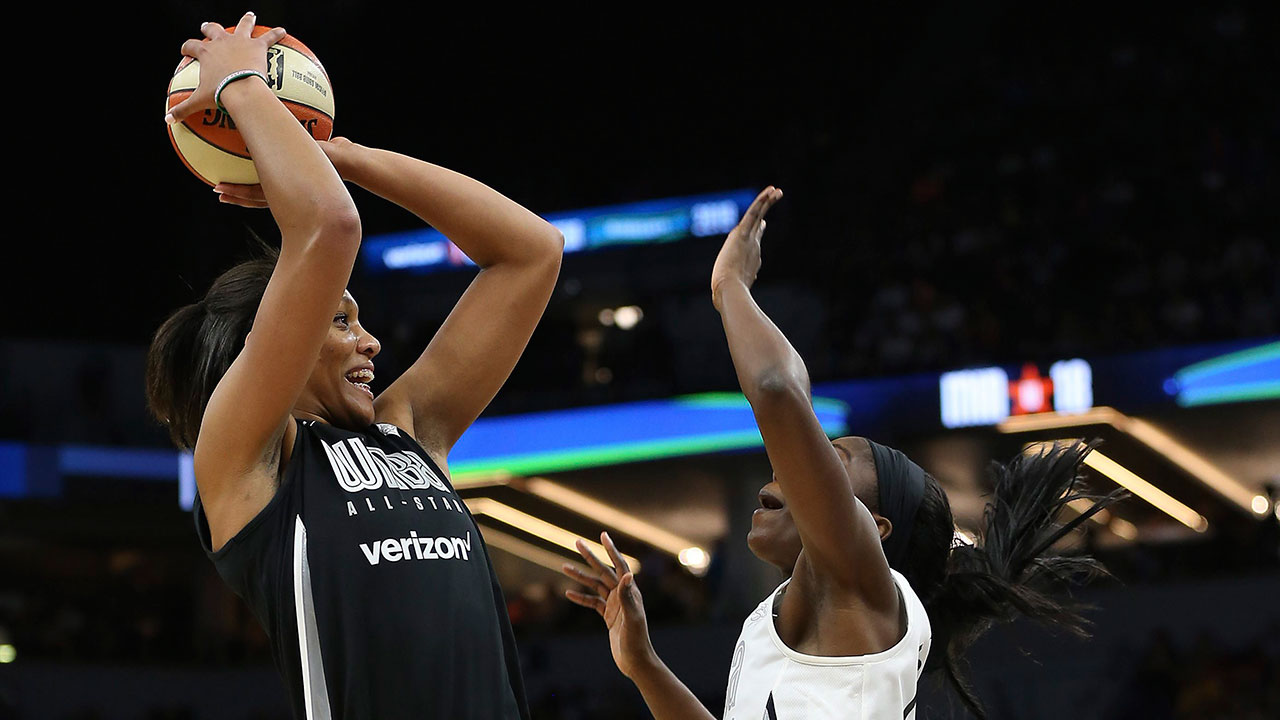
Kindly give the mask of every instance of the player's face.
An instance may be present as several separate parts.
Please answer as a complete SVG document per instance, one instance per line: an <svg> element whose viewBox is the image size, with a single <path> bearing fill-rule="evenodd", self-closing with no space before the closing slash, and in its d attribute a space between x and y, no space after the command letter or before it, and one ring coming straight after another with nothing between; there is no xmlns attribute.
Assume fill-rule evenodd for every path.
<svg viewBox="0 0 1280 720"><path fill-rule="evenodd" d="M373 393L369 386L374 377L372 359L380 352L380 342L360 325L358 318L358 307L350 293L345 292L335 313L315 367L299 400L298 407L318 415L336 426L354 430L366 427L374 421Z"/></svg>
<svg viewBox="0 0 1280 720"><path fill-rule="evenodd" d="M792 572L803 546L781 486L775 477L759 491L760 508L753 512L751 529L747 537L748 546L756 556L778 568L788 575ZM874 463L865 440L855 437L845 437L832 441L844 466L853 493L864 503L873 509L876 493L876 477Z"/></svg>

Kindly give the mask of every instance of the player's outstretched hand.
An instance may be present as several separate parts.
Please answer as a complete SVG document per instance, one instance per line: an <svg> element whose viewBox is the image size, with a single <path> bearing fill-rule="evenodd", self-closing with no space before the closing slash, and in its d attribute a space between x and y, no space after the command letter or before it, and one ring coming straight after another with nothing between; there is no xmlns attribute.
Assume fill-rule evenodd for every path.
<svg viewBox="0 0 1280 720"><path fill-rule="evenodd" d="M655 656L649 637L642 598L628 564L618 551L607 533L601 533L601 541L612 559L613 567L606 566L580 539L576 544L578 550L591 569L587 571L570 564L562 566L563 573L585 587L587 592L566 590L566 597L576 604L596 610L606 623L612 655L619 670L629 678L644 663L652 662Z"/></svg>
<svg viewBox="0 0 1280 720"><path fill-rule="evenodd" d="M725 282L741 282L749 288L754 282L761 264L760 241L766 225L764 217L770 207L782 198L782 191L770 185L758 195L736 226L727 236L713 267L711 279L712 300L716 308L720 309L721 290Z"/></svg>
<svg viewBox="0 0 1280 720"><path fill-rule="evenodd" d="M170 109L165 121L171 123L183 121L193 113L215 107L214 94L221 81L232 73L241 70L255 70L265 75L267 70L267 50L287 34L283 28L274 28L255 38L251 36L256 20L254 13L248 12L240 20L232 33L216 22L203 23L200 30L206 39L188 39L181 47L182 54L200 61L200 74L197 88L190 96Z"/></svg>

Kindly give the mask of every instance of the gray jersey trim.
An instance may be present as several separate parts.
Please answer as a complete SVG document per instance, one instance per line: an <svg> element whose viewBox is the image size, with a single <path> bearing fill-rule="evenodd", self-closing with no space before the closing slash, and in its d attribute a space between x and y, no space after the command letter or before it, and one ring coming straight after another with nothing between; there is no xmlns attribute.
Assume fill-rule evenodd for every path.
<svg viewBox="0 0 1280 720"><path fill-rule="evenodd" d="M307 540L305 527L300 516L296 516L294 542L293 579L299 648L307 720L331 720L331 711L329 702L313 601L309 566L306 554Z"/></svg>

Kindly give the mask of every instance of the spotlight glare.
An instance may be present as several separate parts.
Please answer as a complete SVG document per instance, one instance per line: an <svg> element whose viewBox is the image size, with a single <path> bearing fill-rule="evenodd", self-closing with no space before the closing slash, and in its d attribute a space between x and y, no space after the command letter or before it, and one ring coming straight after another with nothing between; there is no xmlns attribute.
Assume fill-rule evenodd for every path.
<svg viewBox="0 0 1280 720"><path fill-rule="evenodd" d="M624 306L614 310L613 317L619 329L628 330L634 327L643 317L643 311L637 306Z"/></svg>
<svg viewBox="0 0 1280 720"><path fill-rule="evenodd" d="M678 554L678 559L680 563L694 573L700 575L705 572L709 564L709 555L700 547L692 546L681 550Z"/></svg>
<svg viewBox="0 0 1280 720"><path fill-rule="evenodd" d="M1268 498L1262 495L1257 495L1253 497L1251 504L1252 510L1259 515L1265 515L1270 505Z"/></svg>

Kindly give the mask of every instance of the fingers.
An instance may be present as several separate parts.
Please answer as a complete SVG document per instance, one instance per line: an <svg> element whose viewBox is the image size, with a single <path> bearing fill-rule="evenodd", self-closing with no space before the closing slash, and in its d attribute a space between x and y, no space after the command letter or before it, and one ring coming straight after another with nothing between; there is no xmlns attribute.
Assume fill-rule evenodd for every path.
<svg viewBox="0 0 1280 720"><path fill-rule="evenodd" d="M264 41L268 48L269 47L275 44L285 37L287 33L285 29L281 27L275 27L257 38Z"/></svg>
<svg viewBox="0 0 1280 720"><path fill-rule="evenodd" d="M173 124L184 120L195 111L201 109L202 105L195 94L193 94L170 109L165 117L166 123Z"/></svg>
<svg viewBox="0 0 1280 720"><path fill-rule="evenodd" d="M746 211L740 223L747 227L752 227L761 222L763 217L767 212L782 196L783 192L772 185L761 191Z"/></svg>
<svg viewBox="0 0 1280 720"><path fill-rule="evenodd" d="M579 552L590 566L599 573L600 579L607 588L611 589L617 585L617 576L613 569L609 567L599 560L595 555L582 540L577 540L576 545Z"/></svg>
<svg viewBox="0 0 1280 720"><path fill-rule="evenodd" d="M214 190L219 196L219 202L254 209L264 209L270 207L260 185L246 185L226 183L219 183L214 186Z"/></svg>
<svg viewBox="0 0 1280 720"><path fill-rule="evenodd" d="M260 184L247 185L243 184L223 183L219 183L214 186L214 191L225 195L250 201L261 202L266 202L265 192Z"/></svg>
<svg viewBox="0 0 1280 720"><path fill-rule="evenodd" d="M739 223L748 226L753 226L763 215L770 203L770 198L774 188L771 185L760 192L748 208Z"/></svg>
<svg viewBox="0 0 1280 720"><path fill-rule="evenodd" d="M596 576L586 572L573 565L566 563L561 568L563 574L585 586L601 596L608 596L609 588Z"/></svg>
<svg viewBox="0 0 1280 720"><path fill-rule="evenodd" d="M218 23L212 22L206 22L201 25L200 31L208 38L211 39L221 33L225 32L225 28Z"/></svg>
<svg viewBox="0 0 1280 720"><path fill-rule="evenodd" d="M642 604L639 592L635 585L634 575L628 571L622 578L620 582L622 591L622 597L624 601L624 606L630 613L640 609Z"/></svg>
<svg viewBox="0 0 1280 720"><path fill-rule="evenodd" d="M185 56L196 58L201 49L205 48L205 45L203 41L196 39L190 39L185 41L181 47L181 54Z"/></svg>
<svg viewBox="0 0 1280 720"><path fill-rule="evenodd" d="M565 593L566 598L575 604L595 610L604 618L605 601L598 597L594 596L589 596L585 594L571 590L566 590Z"/></svg>
<svg viewBox="0 0 1280 720"><path fill-rule="evenodd" d="M219 202L225 204L229 204L252 209L265 209L270 207L266 201L255 201L220 193L219 196Z"/></svg>
<svg viewBox="0 0 1280 720"><path fill-rule="evenodd" d="M602 543L611 557L614 567L618 573L626 574L630 573L630 569L625 559L617 549L607 532L602 532L601 537Z"/></svg>
<svg viewBox="0 0 1280 720"><path fill-rule="evenodd" d="M237 24L235 31L236 34L242 34L246 37L250 35L253 28L256 22L256 16L254 12L250 11L245 13Z"/></svg>

